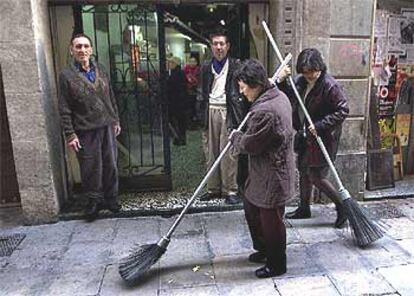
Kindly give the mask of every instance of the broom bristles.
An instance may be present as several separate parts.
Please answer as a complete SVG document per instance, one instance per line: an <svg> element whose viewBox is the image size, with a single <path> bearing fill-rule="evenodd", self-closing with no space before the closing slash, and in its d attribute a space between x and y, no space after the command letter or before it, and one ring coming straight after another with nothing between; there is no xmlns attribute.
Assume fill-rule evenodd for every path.
<svg viewBox="0 0 414 296"><path fill-rule="evenodd" d="M351 198L344 200L343 202L347 217L348 218L354 240L359 247L365 247L384 236L385 230L367 216L366 211L360 207L356 201Z"/></svg>
<svg viewBox="0 0 414 296"><path fill-rule="evenodd" d="M167 249L162 247L157 244L150 244L148 245L143 245L131 251L130 255L121 262L119 266L119 273L124 280L129 283L134 283L138 281L145 272L149 270L151 266L155 264L164 253Z"/></svg>

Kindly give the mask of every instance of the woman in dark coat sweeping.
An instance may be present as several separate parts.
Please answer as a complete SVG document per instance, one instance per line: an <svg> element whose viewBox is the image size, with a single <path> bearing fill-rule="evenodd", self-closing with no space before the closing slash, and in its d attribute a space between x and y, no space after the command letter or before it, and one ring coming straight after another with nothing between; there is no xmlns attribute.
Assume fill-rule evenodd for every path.
<svg viewBox="0 0 414 296"><path fill-rule="evenodd" d="M311 218L310 199L313 185L323 192L336 204L337 218L334 225L338 228L342 227L347 220L340 197L334 186L327 178L329 171L329 167L316 141L316 135L320 136L332 160L335 160L342 128L342 124L349 112L347 99L342 89L335 79L326 72L327 68L319 51L313 48L309 48L302 51L298 57L296 69L300 75L295 79L296 86L302 98L314 125L309 126L291 88L281 85L281 89L291 98L293 107L293 124L297 132L295 144L295 148L298 155L298 164L300 175L300 194L301 202L298 208L294 211L286 214L286 218L295 219Z"/></svg>
<svg viewBox="0 0 414 296"><path fill-rule="evenodd" d="M248 154L249 160L249 170L244 195L244 206L246 218L252 239L254 248L257 252L250 255L248 260L258 263L267 262L265 266L255 271L256 277L263 278L277 276L286 273L286 230L283 217L287 200L292 196L294 188L294 159L293 144L292 111L290 103L286 95L270 84L265 70L258 60L246 60L235 74L242 94L252 103L251 110L251 115L247 123L247 128L245 133L233 131L230 137L235 152Z"/></svg>

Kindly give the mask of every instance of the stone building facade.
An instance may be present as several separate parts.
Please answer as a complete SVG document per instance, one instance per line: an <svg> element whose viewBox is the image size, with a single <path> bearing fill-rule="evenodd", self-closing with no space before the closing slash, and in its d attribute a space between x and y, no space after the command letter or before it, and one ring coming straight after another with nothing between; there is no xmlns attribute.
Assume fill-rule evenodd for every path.
<svg viewBox="0 0 414 296"><path fill-rule="evenodd" d="M22 208L27 224L37 224L57 221L61 203L66 197L65 157L57 109L57 91L51 39L48 4L59 2L69 4L77 1L48 0L2 0L0 4L0 59L6 107ZM363 197L366 166L367 109L370 85L370 67L372 40L373 18L376 4L375 0L272 0L268 1L253 1L268 3L268 22L283 52L292 52L295 58L302 49L308 47L315 47L321 50L327 62L329 71L343 84L349 96L351 113L345 123L337 165L339 173L347 187L353 195L359 198ZM157 1L157 3L198 3L199 1ZM275 56L269 47L269 66L275 64ZM91 4L105 2L96 0L87 2Z"/></svg>

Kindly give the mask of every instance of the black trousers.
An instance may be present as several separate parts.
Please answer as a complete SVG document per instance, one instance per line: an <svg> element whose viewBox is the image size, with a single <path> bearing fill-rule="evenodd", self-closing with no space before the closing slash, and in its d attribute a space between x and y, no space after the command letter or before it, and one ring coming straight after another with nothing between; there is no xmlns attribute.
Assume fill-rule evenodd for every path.
<svg viewBox="0 0 414 296"><path fill-rule="evenodd" d="M77 154L80 166L81 177L83 193L90 199L94 199L98 202L115 202L118 194L118 180L117 157L117 147L115 134L112 126L106 126L98 129L77 132L82 148Z"/></svg>
<svg viewBox="0 0 414 296"><path fill-rule="evenodd" d="M176 139L174 140L180 141L178 142L185 143L186 142L186 138L187 120L187 115L185 110L173 110L170 114L170 120L173 127L176 133Z"/></svg>
<svg viewBox="0 0 414 296"><path fill-rule="evenodd" d="M283 219L285 210L285 206L270 209L260 208L252 204L248 200L244 199L244 206L245 214L252 240L254 249L266 255L267 261L266 265L272 269L278 271L282 271L286 270L286 228Z"/></svg>

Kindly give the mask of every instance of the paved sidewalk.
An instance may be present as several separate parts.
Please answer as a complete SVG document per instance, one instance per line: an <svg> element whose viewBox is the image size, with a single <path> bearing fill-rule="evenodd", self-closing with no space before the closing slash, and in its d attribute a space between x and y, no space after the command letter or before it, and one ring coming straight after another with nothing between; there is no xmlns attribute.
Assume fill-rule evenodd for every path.
<svg viewBox="0 0 414 296"><path fill-rule="evenodd" d="M331 227L336 215L332 205L313 205L313 219L288 222L288 272L284 276L268 279L256 279L253 271L261 266L249 263L246 256L252 252L250 238L242 211L195 214L187 215L177 229L167 251L149 273L144 283L135 287L127 287L118 276L117 264L134 243L155 243L168 229L175 217L168 218L154 217L104 219L87 224L81 220L65 221L54 224L28 227L14 226L12 222L5 219L7 213L0 213L0 236L11 234L25 234L26 236L10 256L0 257L0 295L164 295L243 295L256 296L265 295L298 296L307 295L414 295L414 256L414 199L365 203L373 218L380 218L392 227L385 238L366 249L359 249L352 245L349 229L337 230Z"/></svg>

